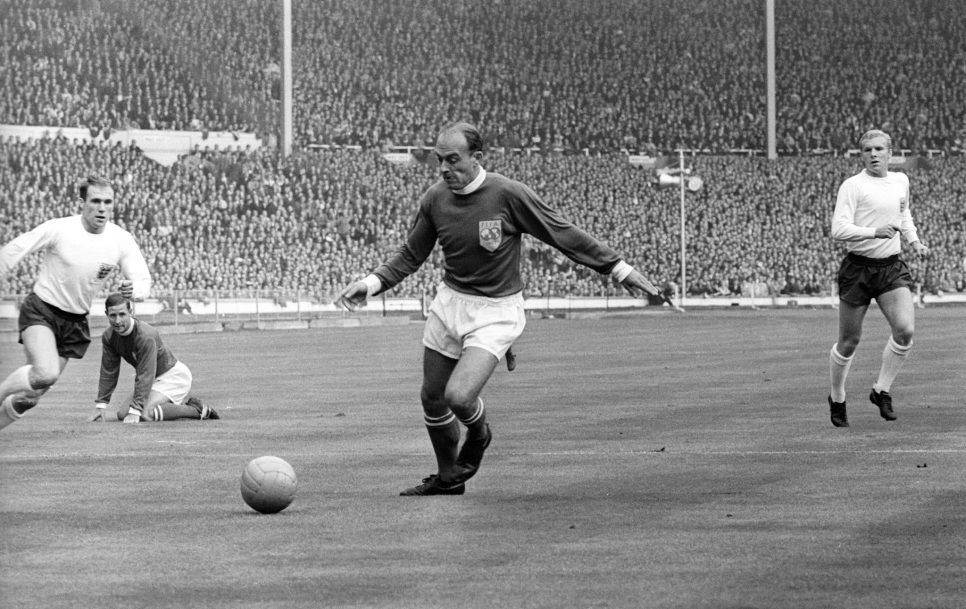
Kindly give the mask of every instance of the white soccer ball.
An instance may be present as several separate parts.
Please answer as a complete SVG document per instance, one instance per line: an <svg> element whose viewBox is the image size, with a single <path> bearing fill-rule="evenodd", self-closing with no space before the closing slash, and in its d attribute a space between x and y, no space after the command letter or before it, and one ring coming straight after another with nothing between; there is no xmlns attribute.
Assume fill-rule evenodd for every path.
<svg viewBox="0 0 966 609"><path fill-rule="evenodd" d="M245 503L258 512L268 514L280 512L292 503L297 489L297 480L295 472L291 465L284 460L274 456L263 456L251 460L244 469L241 478L240 490Z"/></svg>

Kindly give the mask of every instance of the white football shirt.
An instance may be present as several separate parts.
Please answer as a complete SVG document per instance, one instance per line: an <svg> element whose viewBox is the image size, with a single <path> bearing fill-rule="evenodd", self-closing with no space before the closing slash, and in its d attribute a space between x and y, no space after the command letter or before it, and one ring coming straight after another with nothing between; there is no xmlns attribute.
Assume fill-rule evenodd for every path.
<svg viewBox="0 0 966 609"><path fill-rule="evenodd" d="M44 251L44 259L32 290L41 300L66 312L85 314L89 312L94 297L103 287L105 281L118 267L125 278L133 281L134 299L142 299L149 295L151 284L150 274L145 259L132 235L112 222L107 223L102 233L90 233L84 228L80 215L49 220L14 239L0 250L0 274L6 274L31 252Z"/></svg>
<svg viewBox="0 0 966 609"><path fill-rule="evenodd" d="M831 235L835 240L844 241L849 252L869 258L885 258L901 253L900 233L909 244L918 240L917 230L911 215L909 201L909 180L906 174L899 172L887 172L886 177L875 177L864 171L847 179L840 186L833 214ZM900 229L891 239L875 239L875 228L892 224Z"/></svg>

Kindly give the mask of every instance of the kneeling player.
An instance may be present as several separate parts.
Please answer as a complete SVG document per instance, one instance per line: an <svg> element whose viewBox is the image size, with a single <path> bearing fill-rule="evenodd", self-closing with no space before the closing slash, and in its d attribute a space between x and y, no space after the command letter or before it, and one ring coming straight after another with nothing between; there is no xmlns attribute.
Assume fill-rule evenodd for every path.
<svg viewBox="0 0 966 609"><path fill-rule="evenodd" d="M215 411L194 397L188 397L192 382L192 375L188 367L177 359L164 344L157 329L133 317L130 302L118 292L107 297L105 308L110 325L102 334L102 354L98 393L91 421L107 421L106 410L117 384L122 359L133 366L136 374L133 395L118 411L117 416L126 423L187 419L203 420L221 418Z"/></svg>

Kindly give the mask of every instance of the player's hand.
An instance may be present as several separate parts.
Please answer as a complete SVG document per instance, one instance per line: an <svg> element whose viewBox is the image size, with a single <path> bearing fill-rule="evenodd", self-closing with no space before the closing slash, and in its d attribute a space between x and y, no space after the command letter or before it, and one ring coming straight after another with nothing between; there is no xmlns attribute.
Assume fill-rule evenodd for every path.
<svg viewBox="0 0 966 609"><path fill-rule="evenodd" d="M636 297L641 295L642 292L652 295L659 295L659 290L646 278L637 270L633 270L620 284L632 295Z"/></svg>
<svg viewBox="0 0 966 609"><path fill-rule="evenodd" d="M911 246L917 255L921 257L924 257L928 255L931 249L920 242L922 241L917 241L913 243L912 242Z"/></svg>
<svg viewBox="0 0 966 609"><path fill-rule="evenodd" d="M342 291L337 300L337 304L341 305L350 311L354 311L359 307L365 305L368 295L368 286L364 281L360 280L349 285Z"/></svg>
<svg viewBox="0 0 966 609"><path fill-rule="evenodd" d="M126 299L130 300L133 298L134 290L134 284L132 280L122 280L120 286L119 290L122 296Z"/></svg>
<svg viewBox="0 0 966 609"><path fill-rule="evenodd" d="M887 225L885 226L877 227L875 233L875 238L880 239L890 239L898 233L899 231L898 227L891 225Z"/></svg>
<svg viewBox="0 0 966 609"><path fill-rule="evenodd" d="M97 404L94 411L93 415L87 420L90 422L108 422L108 410L106 404Z"/></svg>

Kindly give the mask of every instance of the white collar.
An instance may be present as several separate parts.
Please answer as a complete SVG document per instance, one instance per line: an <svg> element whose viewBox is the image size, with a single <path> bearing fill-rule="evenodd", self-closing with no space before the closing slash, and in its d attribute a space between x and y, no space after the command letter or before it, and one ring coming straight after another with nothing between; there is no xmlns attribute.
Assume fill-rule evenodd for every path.
<svg viewBox="0 0 966 609"><path fill-rule="evenodd" d="M119 335L124 336L128 336L132 334L135 328L136 324L136 320L132 318L132 322L126 331L120 332L118 332Z"/></svg>
<svg viewBox="0 0 966 609"><path fill-rule="evenodd" d="M487 175L486 171L481 167L477 177L466 186L458 191L454 191L455 194L460 195L468 195L475 191L481 186Z"/></svg>

